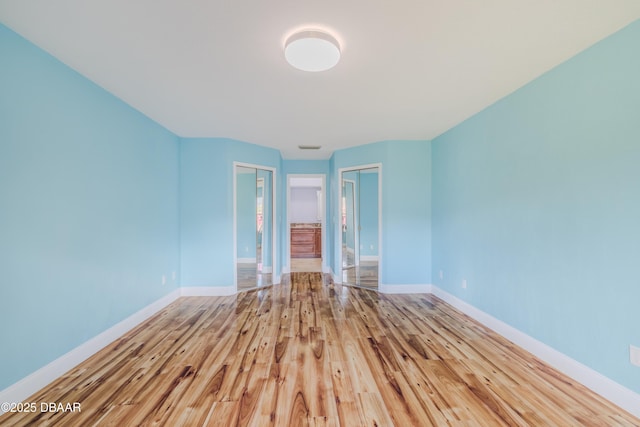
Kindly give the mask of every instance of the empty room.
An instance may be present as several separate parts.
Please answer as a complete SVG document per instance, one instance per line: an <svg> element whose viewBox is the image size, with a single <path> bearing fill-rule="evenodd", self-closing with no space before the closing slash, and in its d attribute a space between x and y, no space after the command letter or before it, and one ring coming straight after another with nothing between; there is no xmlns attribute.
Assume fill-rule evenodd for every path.
<svg viewBox="0 0 640 427"><path fill-rule="evenodd" d="M341 426L640 426L640 4L637 0L585 1L432 0L295 2L0 0L0 425Z"/></svg>

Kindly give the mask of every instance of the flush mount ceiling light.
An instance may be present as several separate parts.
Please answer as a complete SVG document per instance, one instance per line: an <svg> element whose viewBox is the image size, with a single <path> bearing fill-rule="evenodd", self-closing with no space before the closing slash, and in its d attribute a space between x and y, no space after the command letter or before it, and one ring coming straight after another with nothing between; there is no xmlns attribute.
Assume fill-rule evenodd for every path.
<svg viewBox="0 0 640 427"><path fill-rule="evenodd" d="M285 57L289 64L298 69L311 72L325 71L335 66L338 62L341 54L339 44L335 38L326 32L318 30L304 30L295 33L286 40L285 47Z"/></svg>

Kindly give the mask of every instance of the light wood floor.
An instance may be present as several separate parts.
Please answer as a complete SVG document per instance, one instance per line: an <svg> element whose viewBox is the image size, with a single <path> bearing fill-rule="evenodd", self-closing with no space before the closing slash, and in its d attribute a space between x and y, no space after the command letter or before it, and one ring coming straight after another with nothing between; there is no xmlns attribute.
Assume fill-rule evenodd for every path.
<svg viewBox="0 0 640 427"><path fill-rule="evenodd" d="M342 283L345 284L359 286L371 289L377 290L379 285L378 274L378 261L361 261L359 265L348 268L343 268L342 275Z"/></svg>
<svg viewBox="0 0 640 427"><path fill-rule="evenodd" d="M322 272L322 258L291 258L290 262L291 272Z"/></svg>
<svg viewBox="0 0 640 427"><path fill-rule="evenodd" d="M367 261L360 259L356 266L355 258L355 254L347 249L347 248L343 243L342 250L342 275L341 279L343 284L358 286L367 288L377 290L379 285L378 270L378 261Z"/></svg>
<svg viewBox="0 0 640 427"><path fill-rule="evenodd" d="M462 314L435 297L426 295L384 295L370 290L324 284L319 273L294 273L280 285L228 297L186 297L177 301L32 397L29 402L81 402L81 413L5 414L0 420L2 426L47 425L81 426L100 425L234 426L239 425L264 426L340 425L345 426L502 426L530 426L640 425L640 421L539 361L531 355Z"/></svg>
<svg viewBox="0 0 640 427"><path fill-rule="evenodd" d="M237 263L237 286L238 290L246 290L261 287L272 285L272 273L258 273L256 263Z"/></svg>

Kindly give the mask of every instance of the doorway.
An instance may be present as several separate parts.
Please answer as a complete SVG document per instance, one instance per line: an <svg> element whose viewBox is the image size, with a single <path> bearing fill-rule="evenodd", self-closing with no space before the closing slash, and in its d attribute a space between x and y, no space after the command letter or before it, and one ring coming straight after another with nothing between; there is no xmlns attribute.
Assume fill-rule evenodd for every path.
<svg viewBox="0 0 640 427"><path fill-rule="evenodd" d="M379 285L380 270L381 224L381 164L376 164L350 168L340 169L340 251L341 279L343 284L366 287L372 289L377 289Z"/></svg>
<svg viewBox="0 0 640 427"><path fill-rule="evenodd" d="M299 175L287 175L287 225L288 233L287 258L288 262L287 270L291 272L324 272L325 248L325 233L326 227L325 216L325 175L319 175L301 174Z"/></svg>

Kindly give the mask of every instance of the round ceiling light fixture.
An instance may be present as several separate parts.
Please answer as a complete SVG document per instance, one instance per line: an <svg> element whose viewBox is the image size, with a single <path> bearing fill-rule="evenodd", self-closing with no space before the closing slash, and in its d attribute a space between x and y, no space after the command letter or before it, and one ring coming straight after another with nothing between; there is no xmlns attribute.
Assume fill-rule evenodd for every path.
<svg viewBox="0 0 640 427"><path fill-rule="evenodd" d="M286 39L285 48L285 58L289 64L298 69L305 71L313 72L324 71L334 67L340 59L341 52L338 41L332 35L320 30L304 30L295 33Z"/></svg>

